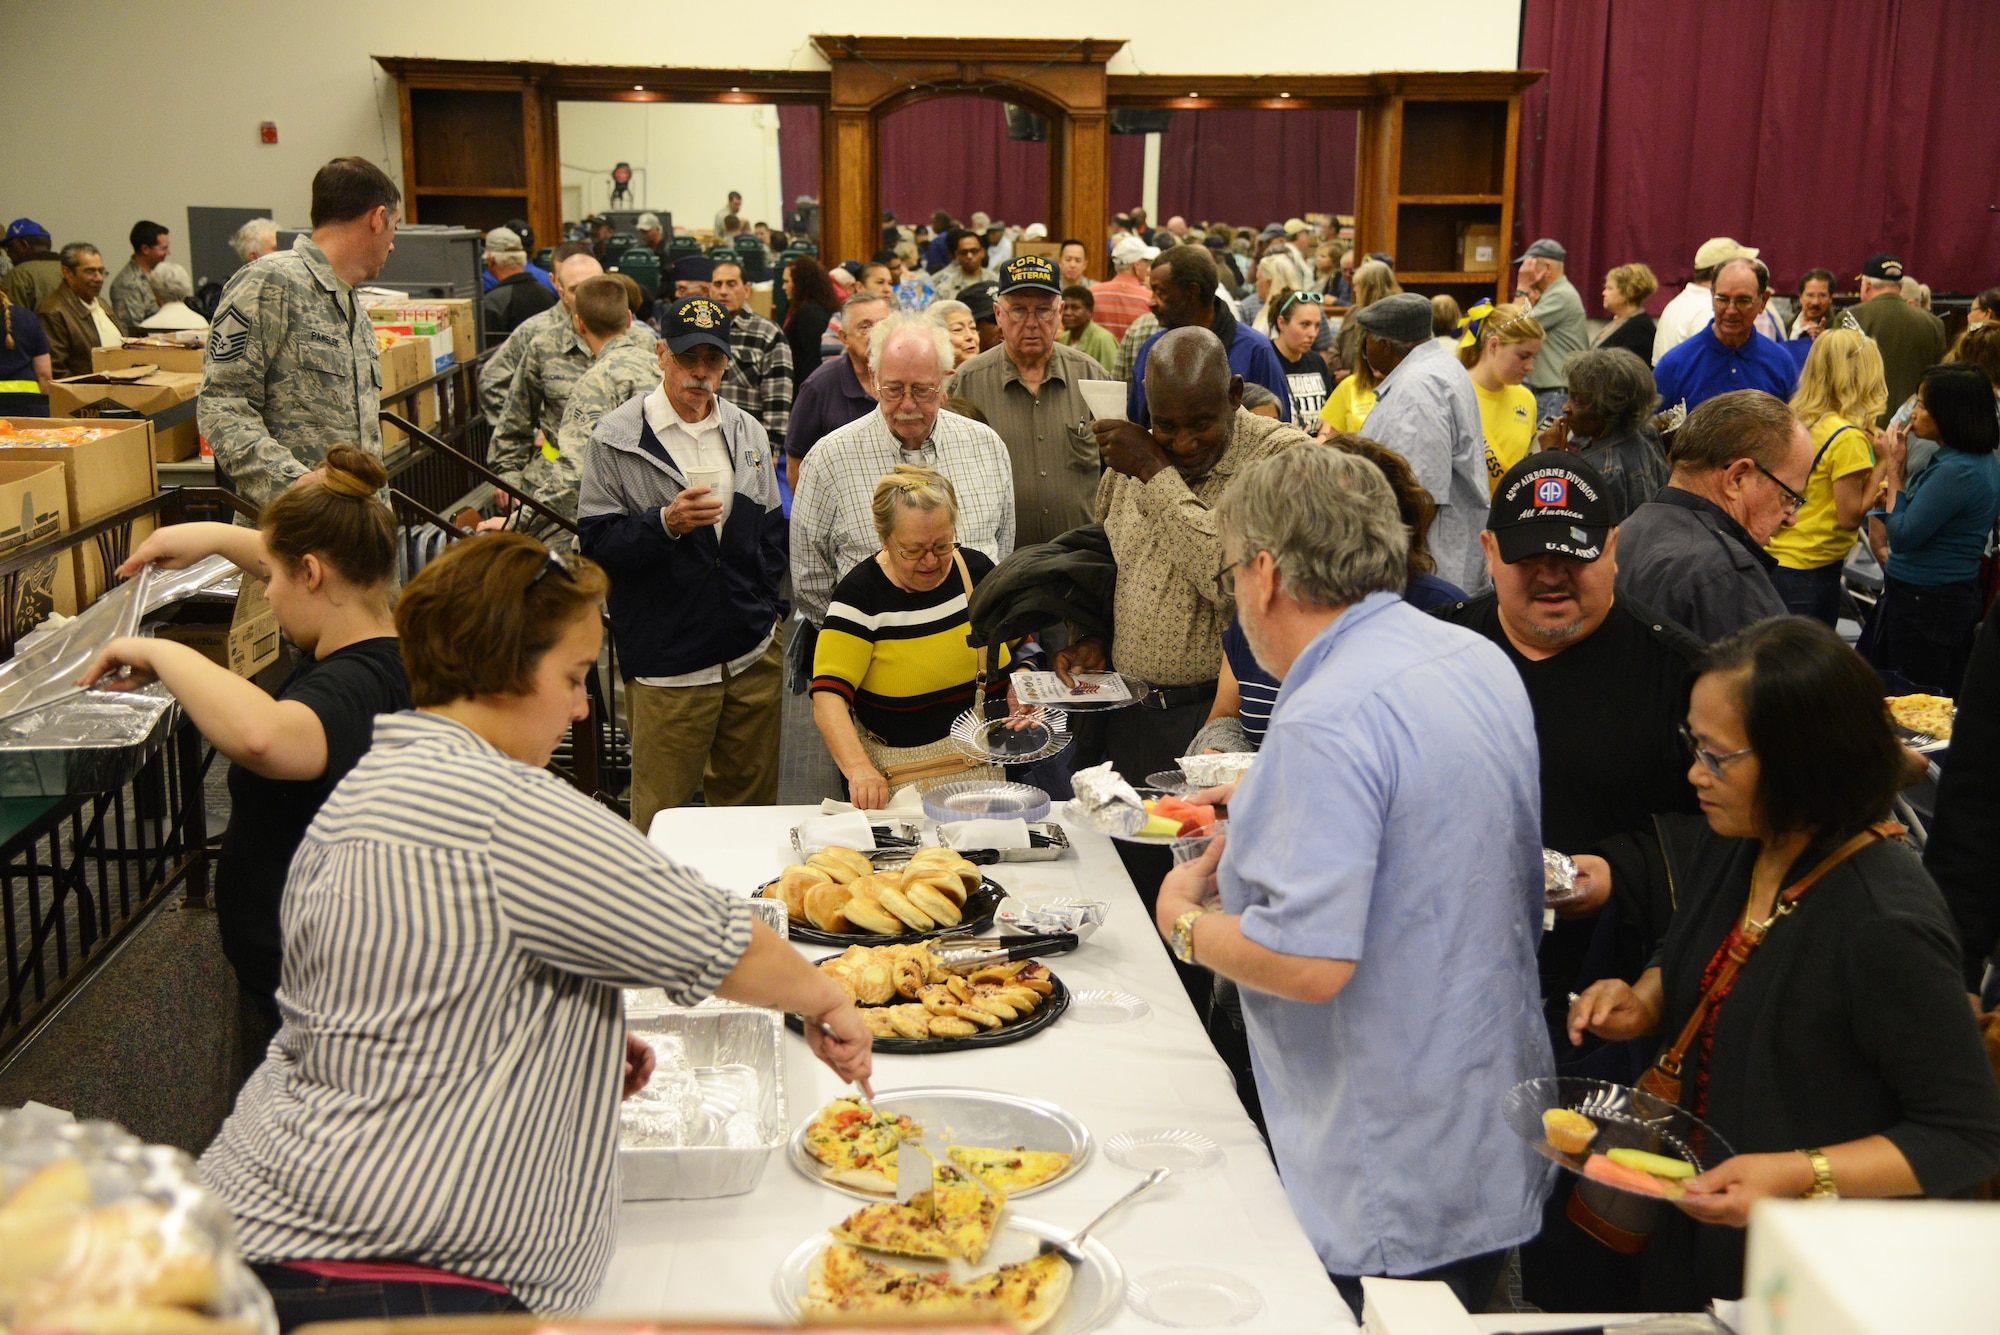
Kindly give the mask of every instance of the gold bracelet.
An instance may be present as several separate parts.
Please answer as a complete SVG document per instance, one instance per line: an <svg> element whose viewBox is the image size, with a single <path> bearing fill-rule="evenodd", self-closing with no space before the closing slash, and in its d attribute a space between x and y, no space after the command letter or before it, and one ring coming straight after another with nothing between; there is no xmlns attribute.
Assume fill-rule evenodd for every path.
<svg viewBox="0 0 2000 1335"><path fill-rule="evenodd" d="M1814 1185L1801 1195L1801 1199L1839 1199L1839 1192L1834 1179L1830 1162L1819 1148L1808 1148L1800 1151L1808 1160L1814 1175Z"/></svg>

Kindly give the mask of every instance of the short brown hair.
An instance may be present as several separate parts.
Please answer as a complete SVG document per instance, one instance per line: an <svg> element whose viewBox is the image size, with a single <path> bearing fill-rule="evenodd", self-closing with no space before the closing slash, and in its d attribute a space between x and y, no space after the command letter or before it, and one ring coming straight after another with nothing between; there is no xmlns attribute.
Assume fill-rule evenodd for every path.
<svg viewBox="0 0 2000 1335"><path fill-rule="evenodd" d="M1990 382L2000 391L2000 322L1988 322L1966 327L1947 355L1946 361L1966 363L1977 366L1987 375Z"/></svg>
<svg viewBox="0 0 2000 1335"><path fill-rule="evenodd" d="M541 658L584 615L594 616L610 585L602 569L586 558L555 558L543 544L518 532L492 532L457 541L410 582L396 608L396 620L413 706L433 707L486 694L525 695Z"/></svg>
<svg viewBox="0 0 2000 1335"><path fill-rule="evenodd" d="M266 549L290 571L296 571L307 554L316 555L349 583L366 589L388 584L395 575L397 527L393 514L376 496L388 479L381 462L356 446L341 444L330 447L319 477L292 486L261 510L258 521Z"/></svg>
<svg viewBox="0 0 2000 1335"><path fill-rule="evenodd" d="M1760 390L1739 390L1715 396L1693 409L1674 436L1668 460L1674 469L1697 473L1719 470L1744 457L1767 469L1777 468L1790 450L1799 422L1786 402Z"/></svg>
<svg viewBox="0 0 2000 1335"><path fill-rule="evenodd" d="M1410 576L1434 573L1436 562L1428 550L1427 535L1437 515L1437 506L1401 455L1374 440L1350 432L1340 432L1328 437L1326 443L1335 448L1367 459L1382 472L1393 494L1408 537L1407 571Z"/></svg>
<svg viewBox="0 0 2000 1335"><path fill-rule="evenodd" d="M1608 272L1607 280L1625 300L1636 307L1659 290L1659 282L1653 271L1646 264L1634 262L1618 266Z"/></svg>
<svg viewBox="0 0 2000 1335"><path fill-rule="evenodd" d="M616 336L628 328L631 318L628 294L623 285L613 275L599 275L586 280L576 289L575 311L591 334L601 338Z"/></svg>
<svg viewBox="0 0 2000 1335"><path fill-rule="evenodd" d="M616 281L624 291L629 311L635 319L643 318L646 313L648 305L644 290L637 281L628 274L621 272L604 276Z"/></svg>
<svg viewBox="0 0 2000 1335"><path fill-rule="evenodd" d="M392 179L376 165L362 158L350 156L334 159L321 167L312 180L310 223L315 227L360 218L377 207L397 208L401 201L401 192Z"/></svg>
<svg viewBox="0 0 2000 1335"><path fill-rule="evenodd" d="M579 241L566 241L553 248L549 267L552 269L566 259L578 256L587 255L594 257L595 253L587 242Z"/></svg>

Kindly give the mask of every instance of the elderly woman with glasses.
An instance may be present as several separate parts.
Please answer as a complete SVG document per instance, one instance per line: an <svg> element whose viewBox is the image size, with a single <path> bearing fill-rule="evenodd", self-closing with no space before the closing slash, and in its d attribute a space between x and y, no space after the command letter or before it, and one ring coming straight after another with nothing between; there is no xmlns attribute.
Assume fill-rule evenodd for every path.
<svg viewBox="0 0 2000 1335"><path fill-rule="evenodd" d="M1577 861L1582 872L1621 893L1674 895L1678 908L1656 964L1631 985L1614 978L1593 984L1571 1005L1570 1039L1656 1037L1671 1045L1655 1072L1679 1078L1679 1102L1725 1142L1731 1156L1686 1183L1687 1194L1650 1235L1638 1308L1689 1311L1742 1292L1744 1230L1754 1202L1762 1198L1958 1196L2000 1169L2000 1096L1962 987L1957 936L1943 899L1894 825L1880 825L1906 772L1875 674L1828 626L1801 617L1761 621L1716 643L1698 666L1684 730L1702 816L1658 816L1655 833L1619 838Z"/></svg>
<svg viewBox="0 0 2000 1335"><path fill-rule="evenodd" d="M885 807L904 767L948 768L915 781L920 788L982 775L990 767L952 766L948 735L956 717L978 700L982 681L982 652L968 645L969 606L974 588L995 566L978 550L961 550L956 541L959 502L952 481L933 469L901 463L875 487L872 511L881 550L848 572L835 587L816 645L811 686L815 721L846 782L850 800L865 810ZM1003 645L997 661L1003 669L1018 668Z"/></svg>

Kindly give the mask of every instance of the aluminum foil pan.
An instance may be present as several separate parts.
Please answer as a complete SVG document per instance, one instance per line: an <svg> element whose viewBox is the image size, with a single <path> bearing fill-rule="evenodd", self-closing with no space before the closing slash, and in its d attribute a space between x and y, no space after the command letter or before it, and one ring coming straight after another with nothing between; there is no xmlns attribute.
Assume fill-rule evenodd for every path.
<svg viewBox="0 0 2000 1335"><path fill-rule="evenodd" d="M137 633L155 573L149 565L52 633L38 639L32 646L18 649L12 659L0 664L0 719L38 710L83 693L75 681L94 663L104 647L115 639Z"/></svg>
<svg viewBox="0 0 2000 1335"><path fill-rule="evenodd" d="M1543 855L1545 878L1545 904L1552 906L1565 904L1582 897L1576 883L1579 870L1572 857L1553 849L1544 848Z"/></svg>
<svg viewBox="0 0 2000 1335"><path fill-rule="evenodd" d="M179 712L175 700L162 684L156 682L134 691L80 693L0 720L0 798L52 796L118 789L131 780L171 727Z"/></svg>
<svg viewBox="0 0 2000 1335"><path fill-rule="evenodd" d="M783 1025L778 1011L721 1002L627 1018L631 1031L661 1051L677 1054L652 1121L642 1126L621 1124L620 1175L625 1200L700 1199L744 1194L756 1188L774 1151L783 1146L789 1131L783 1074ZM679 1143L661 1144L668 1136Z"/></svg>

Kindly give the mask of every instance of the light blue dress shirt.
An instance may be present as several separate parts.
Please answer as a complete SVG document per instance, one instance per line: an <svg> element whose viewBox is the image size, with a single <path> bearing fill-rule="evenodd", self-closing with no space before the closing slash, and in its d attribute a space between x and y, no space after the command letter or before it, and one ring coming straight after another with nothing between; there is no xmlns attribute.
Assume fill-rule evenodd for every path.
<svg viewBox="0 0 2000 1335"><path fill-rule="evenodd" d="M1490 492L1479 403L1469 374L1456 355L1429 339L1416 347L1377 387L1377 402L1366 422L1366 435L1401 455L1437 504L1437 516L1428 536L1439 577L1476 595L1491 584L1478 536L1487 523Z"/></svg>
<svg viewBox="0 0 2000 1335"><path fill-rule="evenodd" d="M1390 593L1376 593L1345 611L1289 668L1259 760L1238 788L1218 879L1223 903L1252 941L1285 954L1358 962L1351 980L1330 1003L1312 1004L1241 990L1252 1060L1276 1159L1291 1205L1331 1274L1406 1276L1524 1242L1537 1234L1552 1170L1504 1125L1500 1101L1519 1080L1553 1074L1535 964L1543 913L1538 744L1528 695L1500 649L1482 637L1424 614Z"/></svg>

